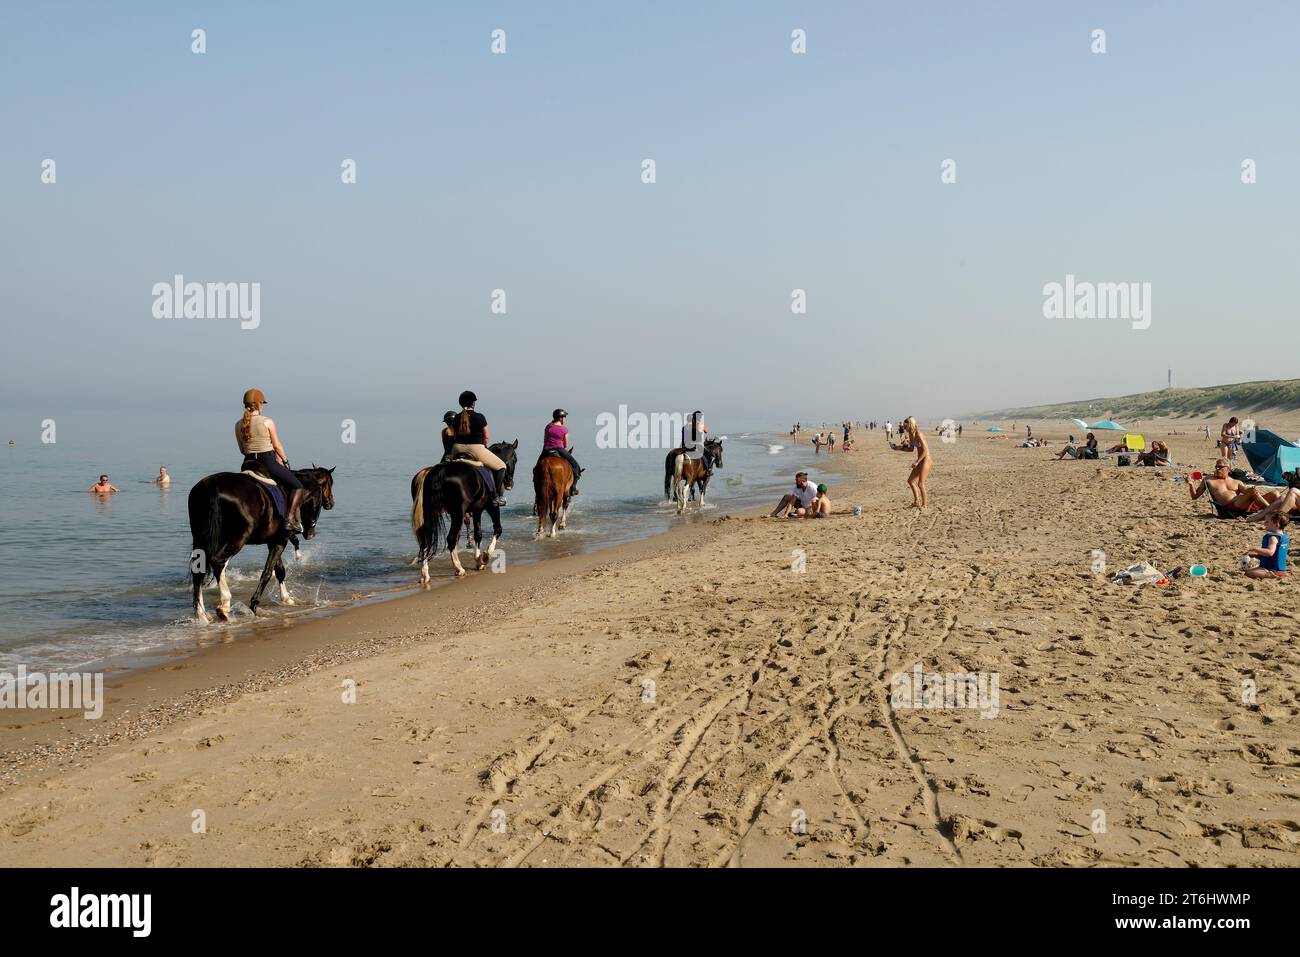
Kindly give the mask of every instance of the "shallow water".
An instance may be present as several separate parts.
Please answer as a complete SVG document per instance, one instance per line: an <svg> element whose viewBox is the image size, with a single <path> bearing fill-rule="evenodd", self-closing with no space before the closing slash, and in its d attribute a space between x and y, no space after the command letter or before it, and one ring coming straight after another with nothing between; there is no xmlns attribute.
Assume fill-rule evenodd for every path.
<svg viewBox="0 0 1300 957"><path fill-rule="evenodd" d="M0 449L0 670L24 663L30 670L82 667L107 660L131 665L193 644L210 633L189 615L187 495L192 484L208 473L239 467L233 437L235 416L69 413L57 415L56 443L40 443L39 417L5 422L17 446ZM274 414L294 466L334 465L336 508L321 515L316 539L304 543L298 561L287 560L290 592L305 608L282 608L273 581L262 606L272 620L338 607L413 586L416 544L409 524L411 475L436 460L437 432L433 417L378 415L357 418L355 444L341 442L341 416ZM774 438L755 424L728 432L723 468L714 474L706 510L679 517L662 496L663 450L593 449L595 426L571 424L577 457L586 469L567 529L554 540L533 541L531 468L540 448L543 422L491 419L494 440L520 438L519 469L503 515L504 535L499 547L510 565L588 551L648 536L688 522L775 501L797 467L815 464L810 449L770 449ZM251 621L246 603L262 570L265 548L245 549L229 566L236 621ZM106 498L83 492L103 471L122 492ZM450 581L450 560L441 550L430 565L435 585ZM165 464L174 480L167 491L144 483ZM204 598L210 610L216 601L211 584Z"/></svg>

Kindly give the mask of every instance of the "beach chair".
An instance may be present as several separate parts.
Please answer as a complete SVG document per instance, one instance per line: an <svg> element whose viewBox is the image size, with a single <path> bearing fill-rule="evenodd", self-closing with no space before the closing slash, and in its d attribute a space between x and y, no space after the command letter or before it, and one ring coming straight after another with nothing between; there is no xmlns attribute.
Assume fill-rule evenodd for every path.
<svg viewBox="0 0 1300 957"><path fill-rule="evenodd" d="M1213 495L1207 489L1205 496L1209 501L1217 518L1222 519L1234 519L1246 516L1249 513L1226 508L1214 499Z"/></svg>

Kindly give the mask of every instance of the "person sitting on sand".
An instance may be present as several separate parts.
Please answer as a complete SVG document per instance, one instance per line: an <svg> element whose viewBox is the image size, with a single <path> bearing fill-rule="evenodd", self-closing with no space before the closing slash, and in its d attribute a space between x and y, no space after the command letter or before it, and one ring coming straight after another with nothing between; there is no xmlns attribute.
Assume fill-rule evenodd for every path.
<svg viewBox="0 0 1300 957"><path fill-rule="evenodd" d="M108 474L101 474L99 478L98 482L89 487L86 491L91 493L106 494L122 491L110 483Z"/></svg>
<svg viewBox="0 0 1300 957"><path fill-rule="evenodd" d="M809 484L807 473L802 471L796 474L794 488L790 494L785 495L771 514L772 517L785 518L796 516L804 517L817 499L818 495L817 490Z"/></svg>
<svg viewBox="0 0 1300 957"><path fill-rule="evenodd" d="M1272 514L1265 521L1265 532L1260 546L1247 550L1246 557L1258 559L1258 566L1245 568L1245 573L1248 577L1255 578L1284 577L1287 571L1287 558L1289 551L1289 536L1282 531L1290 523L1286 514Z"/></svg>
<svg viewBox="0 0 1300 957"><path fill-rule="evenodd" d="M1214 501L1227 510L1245 515L1251 512L1258 512L1268 507L1274 499L1282 497L1277 493L1264 493L1258 487L1248 486L1242 482L1229 476L1229 463L1222 458L1216 461L1213 477L1206 476L1198 483L1188 482L1189 494L1193 500L1197 499L1208 491Z"/></svg>
<svg viewBox="0 0 1300 957"><path fill-rule="evenodd" d="M814 517L820 519L824 519L830 514L831 504L827 491L827 485L822 483L817 486L816 490L817 494L810 512L810 517Z"/></svg>
<svg viewBox="0 0 1300 957"><path fill-rule="evenodd" d="M1263 494L1268 503L1266 507L1247 516L1247 521L1265 521L1273 515L1278 514L1290 516L1300 514L1300 489L1294 485L1282 492L1270 491Z"/></svg>
<svg viewBox="0 0 1300 957"><path fill-rule="evenodd" d="M1098 444L1095 435L1089 431L1086 438L1086 444L1082 447L1075 446L1072 436L1071 441L1056 457L1058 461L1067 456L1073 459L1090 458L1096 458Z"/></svg>
<svg viewBox="0 0 1300 957"><path fill-rule="evenodd" d="M1163 442L1157 440L1153 442L1151 449L1138 455L1138 464L1145 466L1167 466L1171 464L1169 449Z"/></svg>

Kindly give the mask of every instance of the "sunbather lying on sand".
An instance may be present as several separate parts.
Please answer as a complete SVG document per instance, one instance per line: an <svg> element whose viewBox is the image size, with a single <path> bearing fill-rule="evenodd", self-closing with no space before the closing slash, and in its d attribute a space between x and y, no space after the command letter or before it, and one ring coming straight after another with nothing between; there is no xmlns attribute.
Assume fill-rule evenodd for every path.
<svg viewBox="0 0 1300 957"><path fill-rule="evenodd" d="M1250 486L1228 475L1229 463L1220 458L1216 463L1213 475L1204 478L1198 483L1189 481L1188 486L1191 499L1196 500L1208 491L1214 501L1225 509L1245 515L1253 512L1262 517L1263 513L1275 500L1282 498L1280 493L1271 491L1266 492L1257 487Z"/></svg>

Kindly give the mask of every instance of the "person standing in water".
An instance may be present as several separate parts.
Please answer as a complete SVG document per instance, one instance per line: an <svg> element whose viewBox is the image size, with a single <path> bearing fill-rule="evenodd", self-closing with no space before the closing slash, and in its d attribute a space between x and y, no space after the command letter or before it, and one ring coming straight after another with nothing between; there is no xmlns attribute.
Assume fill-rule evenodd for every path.
<svg viewBox="0 0 1300 957"><path fill-rule="evenodd" d="M916 451L917 457L908 478L908 484L914 496L914 501L910 507L924 509L928 504L928 496L925 483L933 465L927 443L914 418L910 415L900 424L900 434L907 438L907 442L893 447L899 451Z"/></svg>
<svg viewBox="0 0 1300 957"><path fill-rule="evenodd" d="M477 398L474 392L467 390L460 394L458 401L462 410L457 414L451 427L454 437L450 452L474 459L492 471L495 489L494 505L501 506L507 504L504 497L506 469L505 463L488 448L490 441L487 419L475 409Z"/></svg>
<svg viewBox="0 0 1300 957"><path fill-rule="evenodd" d="M285 529L296 534L304 532L298 513L306 493L299 479L288 467L287 455L280 441L274 422L262 413L262 408L267 401L265 396L259 389L248 389L243 396L244 414L235 426L238 449L246 459L253 459L261 463L273 479L289 492L285 518Z"/></svg>
<svg viewBox="0 0 1300 957"><path fill-rule="evenodd" d="M162 488L166 488L170 486L171 479L165 466L160 466L159 474L155 479L149 480L149 484L155 484Z"/></svg>
<svg viewBox="0 0 1300 957"><path fill-rule="evenodd" d="M98 482L89 487L86 491L91 493L104 494L112 493L121 491L122 490L112 485L109 481L109 476L106 474L101 474L99 478Z"/></svg>

